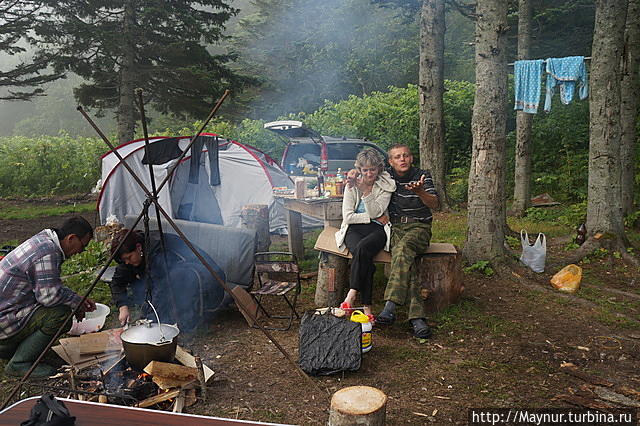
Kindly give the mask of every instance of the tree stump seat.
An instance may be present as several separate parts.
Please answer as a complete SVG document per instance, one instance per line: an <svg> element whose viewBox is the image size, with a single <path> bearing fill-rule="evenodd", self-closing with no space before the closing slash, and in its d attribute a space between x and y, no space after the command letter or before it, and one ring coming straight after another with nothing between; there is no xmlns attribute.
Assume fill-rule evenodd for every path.
<svg viewBox="0 0 640 426"><path fill-rule="evenodd" d="M425 307L428 313L437 312L456 302L464 291L461 254L452 243L432 243L426 254L420 256L416 259L415 278L419 281L421 295L425 301ZM338 250L335 241L335 233L338 228L326 227L319 236L314 248L321 252L316 290L315 300L316 306L337 306L343 301L344 291L347 286L349 273L348 260L352 257L348 250ZM389 252L381 251L374 258L375 263L391 264L391 256Z"/></svg>

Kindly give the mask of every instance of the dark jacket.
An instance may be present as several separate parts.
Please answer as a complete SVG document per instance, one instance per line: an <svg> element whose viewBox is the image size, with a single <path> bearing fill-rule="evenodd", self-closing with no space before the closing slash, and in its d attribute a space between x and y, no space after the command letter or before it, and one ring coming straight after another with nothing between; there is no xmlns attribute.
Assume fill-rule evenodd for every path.
<svg viewBox="0 0 640 426"><path fill-rule="evenodd" d="M214 310L220 306L224 297L224 289L189 248L180 238L172 234L165 234L165 251L163 252L159 231L152 231L149 235L149 245L144 250L143 264L138 267L124 264L117 265L110 287L114 304L118 307L125 305L142 304L149 299L156 309L162 322L172 323L177 322L180 329L188 331L196 327L202 319L201 310ZM199 253L206 259L221 280L225 281L225 274L206 253L198 249ZM155 319L152 311L145 303L143 310L149 319ZM144 262L149 262L149 275L146 274L146 266Z"/></svg>

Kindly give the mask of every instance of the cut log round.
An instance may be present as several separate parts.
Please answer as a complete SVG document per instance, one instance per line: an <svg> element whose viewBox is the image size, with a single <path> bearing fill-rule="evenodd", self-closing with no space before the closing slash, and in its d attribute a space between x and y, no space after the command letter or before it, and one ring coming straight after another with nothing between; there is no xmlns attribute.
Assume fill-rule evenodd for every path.
<svg viewBox="0 0 640 426"><path fill-rule="evenodd" d="M460 253L455 254L431 254L425 255L417 259L417 273L420 286L421 295L425 300L425 307L428 313L435 313L458 301L464 289L462 266L462 257Z"/></svg>
<svg viewBox="0 0 640 426"><path fill-rule="evenodd" d="M256 232L256 251L269 251L270 241L270 237L269 210L267 205L254 204L256 205L245 205L241 212L241 220L244 227L255 230Z"/></svg>
<svg viewBox="0 0 640 426"><path fill-rule="evenodd" d="M344 294L344 287L348 280L349 272L348 259L333 254L322 252L320 261L318 267L318 276L315 297L315 304L320 307L337 306L342 302Z"/></svg>
<svg viewBox="0 0 640 426"><path fill-rule="evenodd" d="M358 425L375 426L386 425L386 406L387 396L381 391L375 388L367 386L354 386L341 389L332 396L328 426L335 426Z"/></svg>

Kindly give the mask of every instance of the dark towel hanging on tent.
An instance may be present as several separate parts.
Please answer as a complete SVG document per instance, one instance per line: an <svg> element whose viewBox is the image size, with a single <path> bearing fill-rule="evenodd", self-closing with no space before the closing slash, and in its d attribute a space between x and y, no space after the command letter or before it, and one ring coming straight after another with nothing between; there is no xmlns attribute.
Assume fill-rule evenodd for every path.
<svg viewBox="0 0 640 426"><path fill-rule="evenodd" d="M219 166L219 140L218 136L213 137L207 136L205 142L208 152L209 161L210 169L210 185L215 186L220 185L221 182Z"/></svg>
<svg viewBox="0 0 640 426"><path fill-rule="evenodd" d="M199 171L200 161L202 154L202 148L206 146L208 153L210 172L210 185L213 186L220 185L220 176L218 160L218 136L198 136L191 149L191 157L189 177L189 183L198 183L199 177Z"/></svg>
<svg viewBox="0 0 640 426"><path fill-rule="evenodd" d="M199 181L199 173L200 161L202 154L202 150L204 143L203 136L198 136L195 141L191 148L190 169L188 182L190 183L197 184Z"/></svg>
<svg viewBox="0 0 640 426"><path fill-rule="evenodd" d="M142 160L142 164L149 164L156 165L163 164L171 160L178 158L182 153L178 145L180 139L176 138L167 138L155 143L149 143L148 150L145 150L145 154Z"/></svg>

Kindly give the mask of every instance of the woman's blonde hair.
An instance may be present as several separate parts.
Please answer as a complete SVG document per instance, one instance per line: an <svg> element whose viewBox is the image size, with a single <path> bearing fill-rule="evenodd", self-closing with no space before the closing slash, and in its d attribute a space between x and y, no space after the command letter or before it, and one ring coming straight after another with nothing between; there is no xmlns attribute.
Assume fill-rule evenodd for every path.
<svg viewBox="0 0 640 426"><path fill-rule="evenodd" d="M378 173L382 172L384 168L384 160L379 153L375 148L367 148L367 149L360 151L357 155L355 163L355 167L359 169L366 166L371 167L378 167Z"/></svg>

